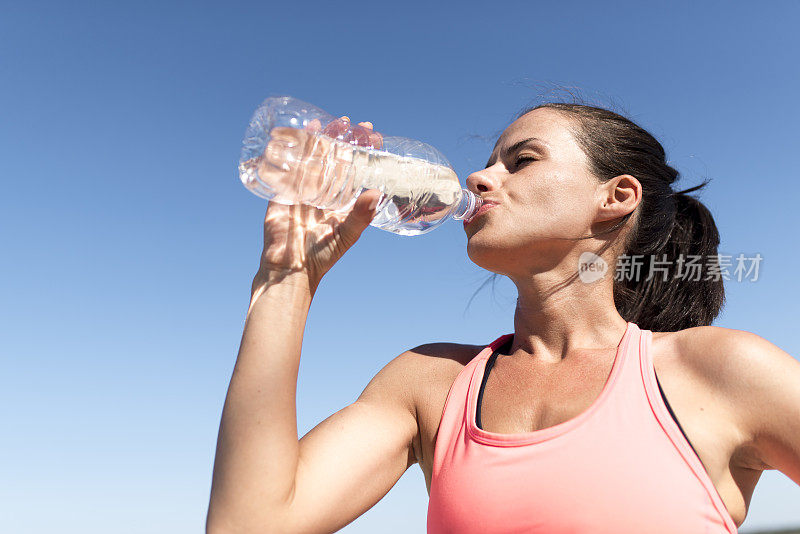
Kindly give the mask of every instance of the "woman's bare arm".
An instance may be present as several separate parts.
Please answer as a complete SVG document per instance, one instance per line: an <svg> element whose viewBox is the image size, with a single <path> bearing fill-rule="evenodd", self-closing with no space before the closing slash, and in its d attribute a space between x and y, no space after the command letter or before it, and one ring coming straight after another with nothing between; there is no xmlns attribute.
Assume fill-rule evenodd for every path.
<svg viewBox="0 0 800 534"><path fill-rule="evenodd" d="M264 221L264 243L259 270L255 277L241 343L222 414L207 521L208 533L332 532L352 521L380 499L413 461L413 440L417 433L416 415L404 356L395 359L372 380L356 402L334 414L298 441L297 431L296 390L303 335L310 305L321 279L357 240L373 219L381 191L369 190L362 192L347 213L333 212L307 205L287 206L270 202ZM287 169L286 180L315 182L323 170L319 165L301 165ZM325 161L326 143L315 143L309 159ZM348 118L330 123L327 128L350 129ZM320 121L311 121L305 128L316 132L321 126ZM371 123L359 123L363 130L372 131Z"/></svg>
<svg viewBox="0 0 800 534"><path fill-rule="evenodd" d="M383 497L415 460L412 443L417 433L416 416L410 386L411 351L394 359L375 376L355 402L327 418L298 441L295 395L303 332L312 296L302 276L290 276L278 282L256 281L239 353L224 407L217 449L207 527L209 533L290 532L334 532L361 515Z"/></svg>

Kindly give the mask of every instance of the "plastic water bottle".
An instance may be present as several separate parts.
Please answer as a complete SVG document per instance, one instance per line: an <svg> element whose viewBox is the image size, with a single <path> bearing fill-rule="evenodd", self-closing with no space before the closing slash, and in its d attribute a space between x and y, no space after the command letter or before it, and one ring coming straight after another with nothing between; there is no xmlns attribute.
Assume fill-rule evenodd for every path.
<svg viewBox="0 0 800 534"><path fill-rule="evenodd" d="M382 192L371 226L402 235L420 235L436 228L449 218L470 219L482 205L481 197L462 187L448 160L432 146L415 140L386 136L335 117L312 105L288 96L266 98L253 115L245 135L239 166L239 175L242 182L250 191L273 202L290 205L302 203L341 213L350 210L359 194L366 189L376 189Z"/></svg>

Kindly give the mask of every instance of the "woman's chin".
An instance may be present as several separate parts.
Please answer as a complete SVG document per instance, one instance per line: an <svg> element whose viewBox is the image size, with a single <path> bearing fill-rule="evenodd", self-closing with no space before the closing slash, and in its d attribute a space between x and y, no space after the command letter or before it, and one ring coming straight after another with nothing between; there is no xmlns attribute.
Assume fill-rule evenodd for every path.
<svg viewBox="0 0 800 534"><path fill-rule="evenodd" d="M467 254L471 261L480 267L491 271L496 272L493 267L499 267L498 263L502 263L503 258L508 258L510 254L509 250L489 244L481 243L479 239L469 240L467 247Z"/></svg>

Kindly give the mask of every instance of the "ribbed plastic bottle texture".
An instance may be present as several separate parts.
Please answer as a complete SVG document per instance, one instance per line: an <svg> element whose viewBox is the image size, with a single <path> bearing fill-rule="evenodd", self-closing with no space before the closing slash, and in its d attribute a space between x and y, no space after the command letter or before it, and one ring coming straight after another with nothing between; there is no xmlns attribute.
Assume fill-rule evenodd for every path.
<svg viewBox="0 0 800 534"><path fill-rule="evenodd" d="M377 189L383 192L371 225L401 235L420 235L440 226L446 219L469 219L482 204L480 197L463 188L447 159L435 148L419 141L400 137L385 136L335 117L312 105L287 96L267 98L253 115L245 135L239 166L239 175L243 184L254 193L273 202L290 205L302 203L342 213L351 209L358 195L366 189Z"/></svg>

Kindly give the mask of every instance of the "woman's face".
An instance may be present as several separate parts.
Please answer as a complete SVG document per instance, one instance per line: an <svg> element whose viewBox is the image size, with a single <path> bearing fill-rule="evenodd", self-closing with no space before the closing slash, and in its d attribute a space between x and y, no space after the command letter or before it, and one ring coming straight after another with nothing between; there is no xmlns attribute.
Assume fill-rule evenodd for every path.
<svg viewBox="0 0 800 534"><path fill-rule="evenodd" d="M473 262L488 270L501 274L524 277L534 273L549 270L572 254L580 246L585 251L589 241L572 241L564 239L588 235L596 221L597 210L604 200L599 180L591 174L587 157L571 134L572 123L558 111L540 108L526 114L506 129L497 142L485 169L472 173L467 179L467 188L485 199L495 201L499 204L468 223L464 228L468 238L468 255Z"/></svg>

